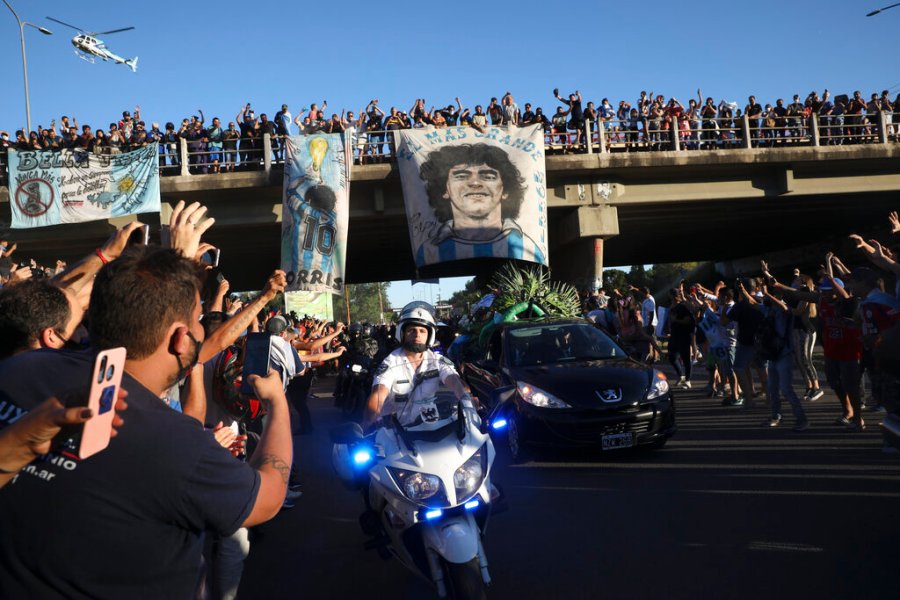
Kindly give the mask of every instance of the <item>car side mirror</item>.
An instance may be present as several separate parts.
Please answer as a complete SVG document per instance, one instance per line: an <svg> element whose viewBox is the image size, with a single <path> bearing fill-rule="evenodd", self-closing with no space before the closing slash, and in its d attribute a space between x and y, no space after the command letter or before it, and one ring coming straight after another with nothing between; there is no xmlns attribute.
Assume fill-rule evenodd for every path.
<svg viewBox="0 0 900 600"><path fill-rule="evenodd" d="M515 385L509 385L496 388L491 392L490 405L491 410L487 417L482 420L481 429L482 433L488 433L492 430L498 430L503 429L506 425L506 420L504 416L504 411L506 406L511 400L517 389Z"/></svg>

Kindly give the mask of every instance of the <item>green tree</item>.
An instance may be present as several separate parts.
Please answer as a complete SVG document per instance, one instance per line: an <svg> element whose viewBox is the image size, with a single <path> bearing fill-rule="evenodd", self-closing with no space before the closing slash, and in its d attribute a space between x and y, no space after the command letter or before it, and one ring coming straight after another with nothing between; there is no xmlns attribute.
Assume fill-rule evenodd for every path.
<svg viewBox="0 0 900 600"><path fill-rule="evenodd" d="M618 289L621 293L626 293L628 289L628 276L623 270L617 269L604 269L603 276L604 289L608 295L611 293L613 289Z"/></svg>
<svg viewBox="0 0 900 600"><path fill-rule="evenodd" d="M359 322L382 323L382 311L384 311L384 321L389 322L391 318L391 311L388 303L387 290L390 285L389 281L384 283L368 283L352 285L346 285L345 296L334 299L335 320L347 321L348 305L349 303L350 322Z"/></svg>
<svg viewBox="0 0 900 600"><path fill-rule="evenodd" d="M680 263L654 264L648 272L650 282L649 286L654 293L658 293L677 286L682 279L688 278L698 267L700 263L692 262Z"/></svg>
<svg viewBox="0 0 900 600"><path fill-rule="evenodd" d="M643 265L633 265L628 274L628 280L630 284L640 289L649 286L651 282L650 277L648 273Z"/></svg>
<svg viewBox="0 0 900 600"><path fill-rule="evenodd" d="M467 314L470 307L483 297L487 292L486 288L479 284L478 280L474 278L465 283L464 289L454 292L447 301L452 307L453 314Z"/></svg>

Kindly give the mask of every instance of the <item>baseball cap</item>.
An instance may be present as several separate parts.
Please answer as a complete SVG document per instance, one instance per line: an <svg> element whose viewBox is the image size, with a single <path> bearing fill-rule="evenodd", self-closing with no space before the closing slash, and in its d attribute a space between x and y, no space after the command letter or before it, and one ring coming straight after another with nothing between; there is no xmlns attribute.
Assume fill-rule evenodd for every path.
<svg viewBox="0 0 900 600"><path fill-rule="evenodd" d="M282 104L281 108L282 110L286 110L288 109L288 105L286 104Z"/></svg>
<svg viewBox="0 0 900 600"><path fill-rule="evenodd" d="M280 315L276 315L268 320L266 324L266 332L273 334L280 334L287 329L288 325L287 321L284 317Z"/></svg>

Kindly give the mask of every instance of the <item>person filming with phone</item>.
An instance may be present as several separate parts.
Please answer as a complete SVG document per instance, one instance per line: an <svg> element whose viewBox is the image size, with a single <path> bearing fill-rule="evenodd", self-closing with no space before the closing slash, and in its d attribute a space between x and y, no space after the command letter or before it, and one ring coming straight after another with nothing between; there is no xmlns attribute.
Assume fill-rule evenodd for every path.
<svg viewBox="0 0 900 600"><path fill-rule="evenodd" d="M228 536L240 527L260 524L275 516L283 503L292 456L288 406L278 372L250 377L256 397L266 404L269 417L254 454L247 463L238 461L193 419L168 408L161 399L165 391L188 374L200 357L205 334L199 320L201 309L197 256L201 235L213 224L200 204L174 207L170 230L170 248L139 246L126 248L116 260L106 260L93 282L88 313L91 348L85 352L53 351L25 352L0 362L0 428L6 428L50 397L58 397L64 405L82 403L92 385L92 367L97 351L125 351L121 388L128 392L128 411L124 422L106 448L85 460L65 451L51 452L21 471L0 496L0 598L190 598L196 589L204 531Z"/></svg>

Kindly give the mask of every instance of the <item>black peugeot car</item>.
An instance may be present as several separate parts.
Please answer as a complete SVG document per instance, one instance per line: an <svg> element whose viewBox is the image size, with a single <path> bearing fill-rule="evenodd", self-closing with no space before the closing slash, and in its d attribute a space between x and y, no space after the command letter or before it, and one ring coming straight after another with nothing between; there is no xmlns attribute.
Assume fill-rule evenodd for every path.
<svg viewBox="0 0 900 600"><path fill-rule="evenodd" d="M674 401L665 375L659 370L633 360L608 336L586 321L578 319L540 319L498 324L484 346L474 344L466 350L461 371L472 390L493 414L493 427L505 430L511 455L516 460L525 460L535 446L568 447L597 447L607 450L637 447L662 447L676 431Z"/></svg>

